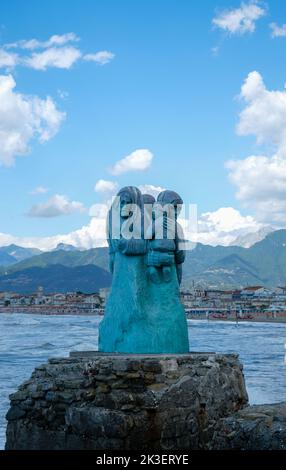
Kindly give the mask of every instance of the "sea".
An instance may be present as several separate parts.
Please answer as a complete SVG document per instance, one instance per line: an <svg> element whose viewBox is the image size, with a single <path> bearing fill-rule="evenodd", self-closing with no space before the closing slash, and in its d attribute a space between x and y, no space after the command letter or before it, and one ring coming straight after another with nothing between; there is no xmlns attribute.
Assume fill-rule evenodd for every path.
<svg viewBox="0 0 286 470"><path fill-rule="evenodd" d="M27 314L0 314L0 449L4 449L5 441L6 422L5 417L9 407L9 394L13 393L21 383L29 378L35 366L45 362L51 357L67 357L70 351L81 350L97 350L98 338L98 327L101 317L68 315L62 316L51 316ZM238 353L243 364L246 383L250 404L274 403L286 401L286 324L280 323L230 322L199 320L188 320L190 350L204 352L212 351L227 353L234 352Z"/></svg>

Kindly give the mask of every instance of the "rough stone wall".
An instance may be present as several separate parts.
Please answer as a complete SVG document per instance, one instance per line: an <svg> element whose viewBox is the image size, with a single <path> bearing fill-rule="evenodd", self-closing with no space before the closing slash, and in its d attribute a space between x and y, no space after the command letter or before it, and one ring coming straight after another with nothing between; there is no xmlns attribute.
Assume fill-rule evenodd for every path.
<svg viewBox="0 0 286 470"><path fill-rule="evenodd" d="M135 355L111 355L91 353L75 353L65 359L52 359L47 363L36 368L31 378L20 386L17 392L10 396L11 407L7 415L7 449L164 449L208 448L218 420L229 415L242 408L248 402L241 365L236 354L195 353L185 355L155 356Z"/></svg>

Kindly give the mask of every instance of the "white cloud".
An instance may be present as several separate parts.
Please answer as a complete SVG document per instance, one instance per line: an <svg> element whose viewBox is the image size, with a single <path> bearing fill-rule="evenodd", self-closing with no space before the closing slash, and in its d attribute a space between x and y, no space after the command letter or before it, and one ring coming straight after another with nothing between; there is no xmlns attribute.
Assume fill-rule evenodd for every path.
<svg viewBox="0 0 286 470"><path fill-rule="evenodd" d="M273 38L276 37L282 37L286 36L286 24L279 26L275 23L274 22L269 25L272 31L271 30L271 35Z"/></svg>
<svg viewBox="0 0 286 470"><path fill-rule="evenodd" d="M78 42L80 39L75 33L71 32L61 35L54 35L50 37L47 41L39 41L38 39L22 40L9 44L5 45L6 49L16 48L32 50L37 49L41 49L48 48L54 46L62 46L70 42Z"/></svg>
<svg viewBox="0 0 286 470"><path fill-rule="evenodd" d="M259 226L255 220L252 216L242 216L239 211L231 207L222 207L215 211L202 213L199 219L199 223L201 231L205 231L226 232L232 232L237 230L253 228L257 229Z"/></svg>
<svg viewBox="0 0 286 470"><path fill-rule="evenodd" d="M119 175L126 172L133 171L142 171L147 169L151 166L153 155L148 149L139 149L134 151L129 155L118 161L111 169L111 173L115 175Z"/></svg>
<svg viewBox="0 0 286 470"><path fill-rule="evenodd" d="M276 155L271 157L261 156L250 156L243 160L231 161L227 162L226 166L230 171L229 176L231 181L238 189L236 195L239 200L246 206L255 210L258 219L270 223L282 224L286 222L286 160Z"/></svg>
<svg viewBox="0 0 286 470"><path fill-rule="evenodd" d="M106 235L106 218L104 217L99 218L93 217L87 225L79 229L61 237L65 243L69 243L80 248L90 248L103 246L107 246Z"/></svg>
<svg viewBox="0 0 286 470"><path fill-rule="evenodd" d="M48 188L41 186L39 186L35 188L29 193L32 195L44 194L48 192L49 190Z"/></svg>
<svg viewBox="0 0 286 470"><path fill-rule="evenodd" d="M16 84L14 78L10 75L0 75L0 162L8 166L13 164L14 160L17 155L25 155L29 153L29 145L33 139L38 139L39 143L44 143L53 137L58 131L62 122L65 117L65 113L59 111L56 106L52 98L41 99L37 96L27 96L14 91Z"/></svg>
<svg viewBox="0 0 286 470"><path fill-rule="evenodd" d="M71 244L79 248L86 249L103 246L107 246L106 235L106 221L105 214L101 214L101 217L93 217L88 224L79 229L66 234L59 234L48 237L19 237L4 233L0 233L0 246L10 245L11 243L26 247L36 247L42 250L50 250L55 248L60 243Z"/></svg>
<svg viewBox="0 0 286 470"><path fill-rule="evenodd" d="M261 76L258 72L253 72L248 75L241 89L241 98L246 102L246 106L240 114L237 129L238 135L254 135L258 143L273 144L277 151L271 156L259 155L253 155L241 160L232 160L227 162L226 166L229 170L229 176L231 181L237 188L236 196L245 206L254 209L258 220L280 226L286 223L286 186L286 91L268 91Z"/></svg>
<svg viewBox="0 0 286 470"><path fill-rule="evenodd" d="M96 182L94 190L97 192L105 193L114 192L115 192L118 186L119 185L115 182L107 180L101 179Z"/></svg>
<svg viewBox="0 0 286 470"><path fill-rule="evenodd" d="M17 64L19 59L17 54L5 51L4 49L0 49L0 68L5 68L9 69L14 68Z"/></svg>
<svg viewBox="0 0 286 470"><path fill-rule="evenodd" d="M9 70L14 68L19 65L32 68L36 70L45 70L50 67L65 69L70 69L72 65L81 59L87 61L92 61L104 65L111 61L115 56L111 51L100 51L93 53L84 54L80 49L71 44L80 40L74 32L61 35L53 35L46 41L40 41L37 39L25 40L21 40L11 44L4 44L0 49L0 68L4 68ZM13 52L15 49L17 52Z"/></svg>
<svg viewBox="0 0 286 470"><path fill-rule="evenodd" d="M96 53L91 53L84 55L83 59L86 61L92 61L97 63L101 65L104 65L110 62L115 56L115 54L109 51L100 51Z"/></svg>
<svg viewBox="0 0 286 470"><path fill-rule="evenodd" d="M231 171L230 176L231 180L238 188L237 197L242 201L260 201L275 196L276 199L281 199L285 198L286 192L286 161L276 156L271 157L261 156L250 156L244 159L235 161L233 160L227 162L227 166Z"/></svg>
<svg viewBox="0 0 286 470"><path fill-rule="evenodd" d="M257 222L251 215L244 216L237 210L231 207L222 207L215 211L202 213L198 218L198 233L190 233L190 239L195 242L198 242L215 246L218 245L229 245L236 241L238 237L251 233L254 233L261 229L265 225ZM183 220L179 220L182 226L186 225Z"/></svg>
<svg viewBox="0 0 286 470"><path fill-rule="evenodd" d="M156 198L159 194L161 192L165 190L165 188L159 186L155 186L150 184L146 184L144 185L140 185L139 188L142 194L149 194Z"/></svg>
<svg viewBox="0 0 286 470"><path fill-rule="evenodd" d="M89 214L91 217L100 218L106 218L112 202L112 199L108 200L103 203L96 203L92 205L89 209Z"/></svg>
<svg viewBox="0 0 286 470"><path fill-rule="evenodd" d="M37 53L33 53L32 56L25 59L23 61L24 64L36 70L45 70L49 67L53 67L57 68L68 69L81 57L81 52L77 48L70 46L58 48L49 48L42 52Z"/></svg>
<svg viewBox="0 0 286 470"><path fill-rule="evenodd" d="M75 201L70 201L67 197L63 195L55 194L48 201L32 206L27 215L31 217L41 217L48 218L55 217L63 215L70 215L76 213L82 213L86 211L82 203Z"/></svg>
<svg viewBox="0 0 286 470"><path fill-rule="evenodd" d="M257 0L253 0L248 3L244 3L242 2L239 8L233 9L224 10L217 15L212 21L215 26L231 34L240 34L251 33L255 31L256 21L266 14L266 10L262 3Z"/></svg>
<svg viewBox="0 0 286 470"><path fill-rule="evenodd" d="M257 71L249 73L242 87L240 96L246 103L245 109L240 113L239 120L237 127L237 133L240 135L255 135L259 144L269 142L278 146L280 150L285 146L286 142L286 91L270 91L266 89L262 76Z"/></svg>

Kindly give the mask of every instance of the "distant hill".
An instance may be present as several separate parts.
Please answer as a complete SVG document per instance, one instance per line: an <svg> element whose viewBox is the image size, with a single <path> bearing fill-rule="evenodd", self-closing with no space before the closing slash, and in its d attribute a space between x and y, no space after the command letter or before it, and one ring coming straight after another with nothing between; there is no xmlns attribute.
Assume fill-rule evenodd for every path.
<svg viewBox="0 0 286 470"><path fill-rule="evenodd" d="M15 263L15 258L14 258L10 255L7 253L1 251L1 248L0 250L0 266L8 266Z"/></svg>
<svg viewBox="0 0 286 470"><path fill-rule="evenodd" d="M240 256L238 254L232 253L218 260L214 263L206 267L197 273L195 273L190 270L184 277L183 281L185 286L189 285L192 279L196 281L196 282L209 287L218 287L222 288L237 287L263 283L257 272L256 268L250 264ZM189 265L186 265L185 269L189 269Z"/></svg>
<svg viewBox="0 0 286 470"><path fill-rule="evenodd" d="M13 264L21 261L36 255L40 254L42 252L38 249L34 248L27 248L18 246L14 244L11 244L11 245L0 247L0 265L5 266Z"/></svg>
<svg viewBox="0 0 286 470"><path fill-rule="evenodd" d="M267 286L286 285L286 230L279 230L268 234L265 238L249 248L245 248L238 246L211 246L198 243L193 250L186 252L186 260L183 266L183 287L189 287L193 281L204 286L224 288L240 287L253 284L262 284ZM9 275L35 267L40 268L46 268L59 265L71 268L93 265L108 271L108 248L104 247L81 251L69 251L59 250L51 252L42 253L6 267L1 270Z"/></svg>
<svg viewBox="0 0 286 470"><path fill-rule="evenodd" d="M184 272L183 285L188 286L192 280L208 286L225 288L232 287L240 287L253 284L262 284L266 286L286 285L286 229L271 232L266 237L249 248L233 246L224 247L220 246L215 247L198 244L194 250L187 253L186 260L183 268Z"/></svg>
<svg viewBox="0 0 286 470"><path fill-rule="evenodd" d="M92 264L100 267L108 271L108 249L104 247L82 251L71 251L59 250L41 253L40 255L34 256L13 265L5 270L9 273L14 272L32 267L46 267L50 265L60 264L61 265L71 267L88 265Z"/></svg>
<svg viewBox="0 0 286 470"><path fill-rule="evenodd" d="M69 252L72 251L72 252L77 251L79 251L76 247L70 244L60 243L51 251L57 251L61 250Z"/></svg>
<svg viewBox="0 0 286 470"><path fill-rule="evenodd" d="M30 294L36 292L39 286L43 287L45 293L76 291L81 291L85 293L89 293L98 292L100 288L109 287L111 283L111 277L110 273L94 265L89 265L73 267L68 267L56 264L44 268L40 267L32 267L5 275L0 276L0 291L11 291L23 294Z"/></svg>

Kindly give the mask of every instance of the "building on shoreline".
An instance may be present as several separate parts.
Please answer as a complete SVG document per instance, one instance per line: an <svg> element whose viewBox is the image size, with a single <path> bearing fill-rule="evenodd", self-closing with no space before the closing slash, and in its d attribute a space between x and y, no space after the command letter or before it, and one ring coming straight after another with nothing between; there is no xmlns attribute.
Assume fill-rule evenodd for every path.
<svg viewBox="0 0 286 470"><path fill-rule="evenodd" d="M21 295L17 293L5 292L0 292L0 311L17 311L17 312L30 310L31 312L40 313L46 313L53 312L61 314L70 313L81 314L100 313L104 304L102 297L97 293L86 294L81 292L53 293L44 294L43 290L40 286L35 294Z"/></svg>
<svg viewBox="0 0 286 470"><path fill-rule="evenodd" d="M199 285L187 290L181 290L181 300L189 318L207 318L236 319L273 318L286 317L286 287L282 286L271 288L266 288L262 286L247 286L241 289L228 290L203 288ZM10 292L0 292L0 313L19 313L23 312L49 314L103 314L109 289L100 289L99 293L86 294L82 292L52 293L45 294L40 286L35 293L26 295Z"/></svg>
<svg viewBox="0 0 286 470"><path fill-rule="evenodd" d="M263 286L247 286L241 289L226 290L216 289L204 289L193 286L192 289L181 291L181 299L187 313L190 318L213 316L219 318L240 318L251 319L259 316L269 318L274 318L282 316L286 316L286 287L282 286L271 288L266 288Z"/></svg>

